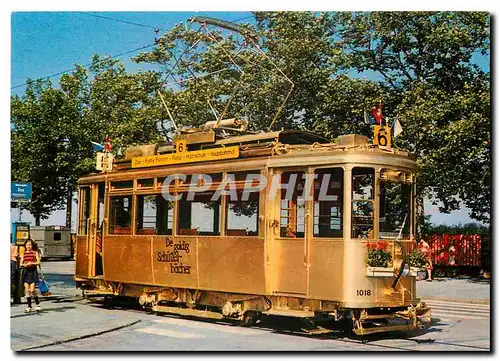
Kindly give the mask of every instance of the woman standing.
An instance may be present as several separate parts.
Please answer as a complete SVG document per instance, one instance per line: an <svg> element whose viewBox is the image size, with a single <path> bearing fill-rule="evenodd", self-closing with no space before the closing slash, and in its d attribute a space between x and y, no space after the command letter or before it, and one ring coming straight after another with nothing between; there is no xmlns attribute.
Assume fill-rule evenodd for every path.
<svg viewBox="0 0 500 361"><path fill-rule="evenodd" d="M38 277L37 268L40 264L40 256L35 242L28 238L24 244L25 251L21 258L21 267L24 267L23 273L22 280L24 284L25 292L27 300L28 308L24 311L27 313L32 312L32 298L33 296L36 306L35 310L40 311L41 309L35 287L38 282Z"/></svg>

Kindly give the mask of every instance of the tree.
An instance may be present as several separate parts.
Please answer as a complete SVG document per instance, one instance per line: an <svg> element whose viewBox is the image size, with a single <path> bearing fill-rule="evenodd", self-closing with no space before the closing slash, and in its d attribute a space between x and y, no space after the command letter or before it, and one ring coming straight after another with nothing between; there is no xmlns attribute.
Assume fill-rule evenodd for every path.
<svg viewBox="0 0 500 361"><path fill-rule="evenodd" d="M33 182L33 188L32 199L24 208L28 209L35 217L36 225L40 225L40 220L48 218L51 212L61 207L64 199L60 195L64 193L65 181L58 163L56 159L59 152L64 145L64 139L60 131L62 124L64 99L60 91L52 88L50 82L29 81L24 97L13 96L11 100L11 180Z"/></svg>
<svg viewBox="0 0 500 361"><path fill-rule="evenodd" d="M96 56L92 60L90 77L85 67L77 66L73 73L61 76L59 89L54 89L49 82L30 82L23 97L14 96L11 100L12 166L12 179L33 182L33 198L27 209L35 216L37 225L54 210L63 208L65 201L67 206L71 205L71 200L78 178L95 170L95 155L90 141L103 142L106 134L112 139L114 151L132 144L142 144L163 139L158 132L158 122L161 118L160 105L157 101L155 92L158 87L159 75L154 72L140 72L131 75L125 71L123 64L118 61L107 58L102 59ZM69 206L67 219L71 219L71 210Z"/></svg>
<svg viewBox="0 0 500 361"><path fill-rule="evenodd" d="M384 115L391 117L398 115L404 131L395 141L396 145L406 148L418 157L420 177L425 187L420 189L431 198L442 202L441 211L448 212L459 208L462 201L471 211L471 218L488 223L491 207L490 116L489 75L472 62L473 55L489 53L489 17L487 13L471 12L374 12L370 13L336 13L335 47L340 55L337 59L337 65L344 70L369 71L378 73L382 78L380 85L387 90L383 93Z"/></svg>
<svg viewBox="0 0 500 361"><path fill-rule="evenodd" d="M442 202L441 210L445 212L460 208L461 201L472 210L471 217L489 223L490 201L490 181L489 132L490 122L489 75L471 61L473 55L489 53L489 18L487 13L473 12L373 12L351 13L257 12L255 16L256 28L246 25L261 36L260 46L294 84L293 91L275 124L275 128L303 128L334 138L340 134L353 132L370 135L370 128L362 122L364 112L383 98L383 114L392 119L398 114L404 133L394 140L395 144L410 151L419 158L419 178L424 185L421 194ZM211 31L218 44L203 36L203 32L187 29L180 25L161 37L157 47L151 52L142 54L134 60L161 64L170 80L183 82L166 92L167 101L176 119L182 124L198 125L214 118L207 105L207 98L212 99L214 108L221 110L237 86L230 109L231 116L247 116L255 130L266 130L290 86L268 69L273 69L271 62L257 57L254 52L242 51L241 38L218 29ZM353 73L379 75L378 81L347 77ZM185 51L180 54L175 51L178 44L184 44ZM199 77L221 69L227 69L214 75ZM243 77L235 65L243 71Z"/></svg>
<svg viewBox="0 0 500 361"><path fill-rule="evenodd" d="M379 86L374 82L363 79L351 79L337 72L332 60L337 54L331 52L333 15L325 12L319 16L305 12L255 12L257 28L251 30L259 32L261 40L258 45L265 51L266 56L259 55L255 47L236 33L209 27L210 35L204 30L186 29L181 25L166 33L159 39L156 47L150 52L144 52L133 59L138 62L155 63L159 65L167 84L177 83L163 92L177 124L196 126L217 118L211 111L207 99L216 110L218 117L232 98L226 113L226 118L237 117L249 118L252 130L267 130L275 117L274 129L306 129L316 131L333 138L345 131L369 132L369 127L363 124L363 110L372 104L379 91ZM325 117L338 124L334 126L325 126ZM279 109L290 90L292 90L284 108ZM293 82L293 89L287 78Z"/></svg>

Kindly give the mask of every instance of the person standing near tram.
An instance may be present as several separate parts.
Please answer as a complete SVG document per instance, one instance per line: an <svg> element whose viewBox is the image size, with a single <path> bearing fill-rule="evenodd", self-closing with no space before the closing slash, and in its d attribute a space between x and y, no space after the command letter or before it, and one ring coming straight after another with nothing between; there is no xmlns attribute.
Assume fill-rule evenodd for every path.
<svg viewBox="0 0 500 361"><path fill-rule="evenodd" d="M11 269L10 267L11 273L11 291L12 289L14 293L15 292L14 287L16 280L18 256L18 247L14 244L10 243L10 259Z"/></svg>
<svg viewBox="0 0 500 361"><path fill-rule="evenodd" d="M36 305L35 311L40 311L41 309L36 291L36 285L38 282L38 275L37 268L40 264L40 254L37 248L36 243L29 238L24 244L25 250L24 254L21 256L21 260L20 264L23 269L22 281L25 287L25 291L28 307L24 312L29 313L33 311L32 306L32 299L33 297Z"/></svg>
<svg viewBox="0 0 500 361"><path fill-rule="evenodd" d="M418 250L425 255L427 263L426 265L427 275L428 273L427 281L432 282L432 272L433 268L432 261L432 252L430 247L428 243L421 239L418 245Z"/></svg>

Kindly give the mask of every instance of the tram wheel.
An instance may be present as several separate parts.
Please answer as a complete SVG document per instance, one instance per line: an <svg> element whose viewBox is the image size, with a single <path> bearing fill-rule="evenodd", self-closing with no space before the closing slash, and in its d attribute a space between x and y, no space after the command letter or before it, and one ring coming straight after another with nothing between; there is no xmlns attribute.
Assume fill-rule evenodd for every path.
<svg viewBox="0 0 500 361"><path fill-rule="evenodd" d="M255 311L246 311L243 316L243 318L241 321L240 325L244 327L250 327L254 325L257 321L259 317L259 313Z"/></svg>
<svg viewBox="0 0 500 361"><path fill-rule="evenodd" d="M345 319L344 319L342 324L344 331L345 337L350 338L353 336L354 322L351 318L347 318Z"/></svg>
<svg viewBox="0 0 500 361"><path fill-rule="evenodd" d="M107 309L113 309L116 305L116 301L114 297L105 297L104 300L104 307Z"/></svg>

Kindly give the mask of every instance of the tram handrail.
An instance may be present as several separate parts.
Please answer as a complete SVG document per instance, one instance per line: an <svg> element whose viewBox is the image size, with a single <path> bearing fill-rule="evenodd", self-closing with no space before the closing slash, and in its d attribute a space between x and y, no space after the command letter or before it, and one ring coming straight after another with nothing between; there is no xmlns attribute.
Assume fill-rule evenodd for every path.
<svg viewBox="0 0 500 361"><path fill-rule="evenodd" d="M407 217L407 214L405 214L405 217L402 225L399 232L398 237L394 242L397 243L401 250L402 254L402 261L398 271L398 273L391 287L394 290L401 277L405 267L407 263L406 256L406 252L400 241Z"/></svg>

